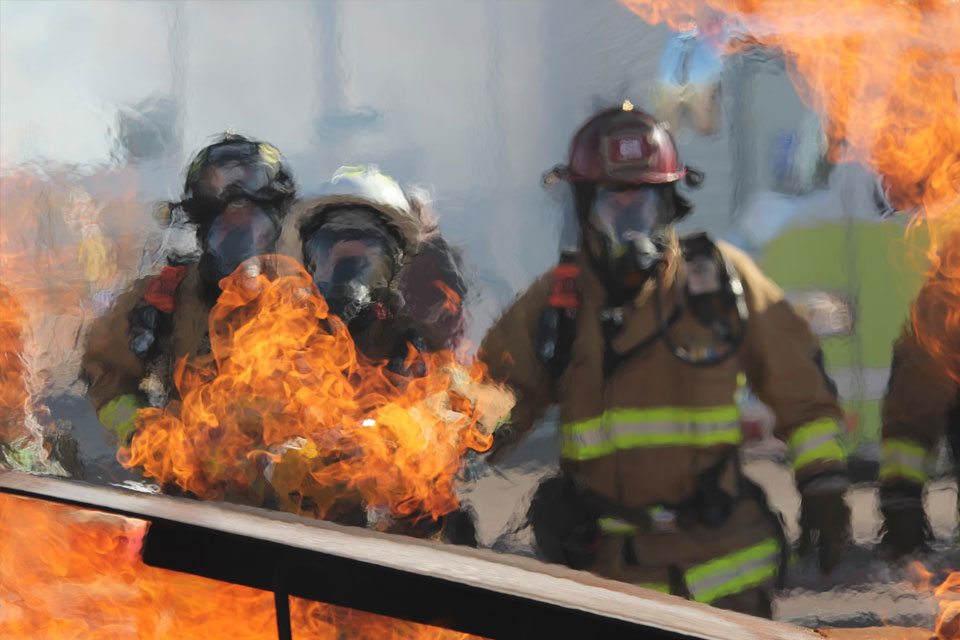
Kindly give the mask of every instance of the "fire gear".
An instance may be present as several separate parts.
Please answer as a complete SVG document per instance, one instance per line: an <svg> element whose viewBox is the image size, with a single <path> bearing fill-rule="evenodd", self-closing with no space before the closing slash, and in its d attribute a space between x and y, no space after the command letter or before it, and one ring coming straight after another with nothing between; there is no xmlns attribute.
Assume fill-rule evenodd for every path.
<svg viewBox="0 0 960 640"><path fill-rule="evenodd" d="M190 163L184 187L184 198L181 204L194 222L203 223L219 213L227 203L237 199L243 199L261 203L268 203L282 210L294 199L296 189L291 173L278 149L269 143L256 141L233 133L227 133L217 142L202 149Z"/></svg>
<svg viewBox="0 0 960 640"><path fill-rule="evenodd" d="M682 166L672 139L667 131L648 114L635 108L626 100L621 108L610 109L590 119L575 135L571 143L568 166L555 168L551 176L569 181L573 188L575 206L582 233L582 246L610 295L610 306L617 306L632 297L662 262L671 224L689 213L691 205L676 192L675 183L684 177L690 185L699 184L703 175Z"/></svg>
<svg viewBox="0 0 960 640"><path fill-rule="evenodd" d="M593 205L587 216L586 227L599 239L600 255L605 256L610 263L612 274L618 282L634 288L640 285L663 259L664 232L673 218L672 208L665 200L665 196L657 187L646 187L613 189L598 187L595 191Z"/></svg>
<svg viewBox="0 0 960 640"><path fill-rule="evenodd" d="M743 287L735 268L720 252L706 234L696 233L680 239L680 247L688 273L682 306L677 306L668 319L663 316L659 295L653 297L658 329L623 354L608 347L604 355L604 371L608 375L622 362L641 352L660 339L664 340L677 358L689 364L704 366L716 364L735 353L744 337L748 314ZM559 379L570 358L570 352L576 333L576 315L580 302L577 281L579 272L573 252L563 252L560 263L552 272L553 286L548 307L541 313L538 334L537 352L555 380ZM717 345L708 349L691 352L676 344L670 334L670 328L678 319L682 308L687 308L703 325L712 329L718 341ZM617 332L617 314L608 314L603 323L605 332ZM831 392L836 396L836 387L823 370L821 351L815 359ZM731 322L731 312L735 312Z"/></svg>
<svg viewBox="0 0 960 640"><path fill-rule="evenodd" d="M320 292L330 304L331 312L341 317L348 325L365 308L372 304L377 292L388 290L399 268L402 254L399 241L380 221L376 210L362 207L337 207L302 229L304 261Z"/></svg>
<svg viewBox="0 0 960 640"><path fill-rule="evenodd" d="M945 434L953 445L960 431L960 389L921 347L911 327L906 326L894 346L890 377L882 406L882 447L879 473L880 489L880 505L884 520L881 533L883 546L894 557L924 548L933 537L929 523L924 512L922 495L939 441ZM954 468L960 473L960 459L954 447Z"/></svg>
<svg viewBox="0 0 960 640"><path fill-rule="evenodd" d="M105 427L114 432L122 444L132 435L134 413L137 408L149 406L163 406L172 387L174 364L185 356L192 356L204 351L210 306L201 295L202 285L198 263L169 268L160 274L137 281L91 329L86 340L86 348L81 360L81 371L88 384L87 396ZM148 290L170 288L171 304L161 303L164 308L172 308L168 315L152 305L143 306Z"/></svg>
<svg viewBox="0 0 960 640"><path fill-rule="evenodd" d="M850 509L843 498L848 482L846 478L840 478L840 486L832 490L816 491L812 489L802 492L801 511L799 521L801 529L799 552L803 556L815 548L819 549L819 564L823 573L830 573L839 562L843 548L851 538Z"/></svg>
<svg viewBox="0 0 960 640"><path fill-rule="evenodd" d="M453 335L459 335L465 286L459 274L457 259L424 214L421 203L407 196L397 183L372 167L342 167L321 190L321 196L297 206L284 223L281 240L282 252L302 261L335 314L347 324L360 351L373 360L388 360L390 370L405 371L410 346L419 351L431 351L450 347ZM418 304L414 307L408 304L408 299Z"/></svg>
<svg viewBox="0 0 960 640"><path fill-rule="evenodd" d="M929 550L929 544L934 538L931 526L924 510L922 485L906 482L895 484L888 484L880 488L880 506L883 519L881 530L881 547L893 558L919 551Z"/></svg>
<svg viewBox="0 0 960 640"><path fill-rule="evenodd" d="M613 307L608 287L585 249L575 253L576 286L562 285L559 289L576 293L575 333L568 362L559 378L551 377L551 360L541 358L543 342L537 336L543 313L562 279L554 272L538 279L502 316L485 337L479 352L495 379L504 379L518 396L508 437L495 439L490 460L495 463L551 403L560 403L561 469L607 507L599 520L604 535L590 570L617 579L685 588L697 600L717 603L738 593L765 588L777 573L783 548L777 524L757 492L749 488L733 459L743 438L734 399L739 371L777 416L776 436L788 441L797 481L802 484L820 475L843 474L846 468L839 423L841 412L816 363L819 348L807 325L789 306L782 293L745 254L723 243L715 243L716 253L738 277L740 294L718 281L715 287L692 283L690 266L675 235L670 231L658 277L646 280L632 297ZM715 328L690 311L687 300L712 290L713 315L733 327L739 326L738 297L750 319L730 356L711 359L713 350L732 347ZM662 337L664 323L675 346L706 360L714 359L712 366L690 367ZM644 510L657 525L649 530L641 519L625 515ZM663 322L654 311L655 300L661 306Z"/></svg>
<svg viewBox="0 0 960 640"><path fill-rule="evenodd" d="M203 226L201 240L202 251L199 266L204 295L212 307L220 293L220 281L231 274L246 260L257 255L274 253L280 233L279 211L269 207L261 207L243 200L231 202L208 224Z"/></svg>
<svg viewBox="0 0 960 640"><path fill-rule="evenodd" d="M147 360L155 355L159 338L170 331L170 316L174 310L176 289L187 273L187 268L182 265L167 265L160 273L147 280L143 297L140 303L130 312L129 327L130 348L140 359Z"/></svg>
<svg viewBox="0 0 960 640"><path fill-rule="evenodd" d="M688 175L687 169L681 165L672 137L653 117L625 101L622 106L606 110L587 121L575 135L571 143L568 166L560 170L560 177L571 182L601 185L639 185L673 183Z"/></svg>

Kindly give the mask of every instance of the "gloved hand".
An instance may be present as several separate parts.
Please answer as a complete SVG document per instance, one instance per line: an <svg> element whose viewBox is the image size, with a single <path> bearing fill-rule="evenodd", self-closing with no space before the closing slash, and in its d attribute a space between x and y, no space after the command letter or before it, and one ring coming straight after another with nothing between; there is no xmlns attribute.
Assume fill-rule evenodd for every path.
<svg viewBox="0 0 960 640"><path fill-rule="evenodd" d="M160 335L164 328L169 322L169 315L148 304L143 304L132 309L128 316L129 328L130 348L139 359L145 360L152 356L156 349Z"/></svg>
<svg viewBox="0 0 960 640"><path fill-rule="evenodd" d="M550 476L541 481L532 499L528 513L528 521L532 526L539 553L548 562L563 564L575 569L586 569L593 563L595 552L601 540L601 532L596 516L585 506L572 477L562 474Z"/></svg>
<svg viewBox="0 0 960 640"><path fill-rule="evenodd" d="M928 543L933 539L932 529L924 511L922 499L922 485L904 482L896 485L881 487L880 494L881 510L884 520L881 529L881 547L885 553L894 558L918 551L924 551L929 549Z"/></svg>
<svg viewBox="0 0 960 640"><path fill-rule="evenodd" d="M845 489L833 489L809 487L802 494L800 521L801 533L799 544L799 553L806 556L814 547L818 549L820 572L829 575L839 562L843 548L851 538L850 509L844 500Z"/></svg>

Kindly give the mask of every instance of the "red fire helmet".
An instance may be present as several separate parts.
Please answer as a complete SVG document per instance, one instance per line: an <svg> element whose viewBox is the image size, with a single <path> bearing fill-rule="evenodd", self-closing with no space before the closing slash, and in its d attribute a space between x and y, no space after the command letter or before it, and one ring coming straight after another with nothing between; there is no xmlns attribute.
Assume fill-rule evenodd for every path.
<svg viewBox="0 0 960 640"><path fill-rule="evenodd" d="M688 169L680 164L676 147L668 131L649 114L636 108L626 100L622 106L604 111L588 120L576 133L570 145L569 165L554 176L572 182L582 182L606 185L656 184L675 182L687 176Z"/></svg>

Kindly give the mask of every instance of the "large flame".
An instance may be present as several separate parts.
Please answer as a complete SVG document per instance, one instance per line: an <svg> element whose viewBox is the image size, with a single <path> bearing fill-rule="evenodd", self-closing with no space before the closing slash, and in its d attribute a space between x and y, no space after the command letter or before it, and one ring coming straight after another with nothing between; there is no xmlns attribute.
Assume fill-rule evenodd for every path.
<svg viewBox="0 0 960 640"><path fill-rule="evenodd" d="M97 202L67 171L41 173L23 170L0 177L0 360L0 465L46 473L65 474L64 470L50 455L49 437L60 438L42 398L51 389L67 389L76 379L82 338L86 325L106 303L121 274L120 264L140 260L129 237L118 241L105 235L104 230L115 219L135 220L132 191L109 203Z"/></svg>
<svg viewBox="0 0 960 640"><path fill-rule="evenodd" d="M145 521L0 494L0 637L21 640L44 638L96 640L177 638L187 640L259 640L277 638L274 594L143 565L139 553L148 525ZM291 622L294 638L317 640L359 638L418 640L464 640L475 636L294 598L291 602Z"/></svg>
<svg viewBox="0 0 960 640"><path fill-rule="evenodd" d="M960 242L949 240L960 224L960 105L957 86L960 75L960 4L954 0L838 0L828 3L810 0L620 0L649 23L665 22L674 28L685 27L692 18L704 28L704 33L731 51L758 44L782 51L801 99L821 116L834 161L856 160L881 175L889 198L896 207L915 212L914 226L925 225L931 239L929 255L935 274L913 308L913 327L921 342L951 378L960 383L960 358L957 341L960 330Z"/></svg>
<svg viewBox="0 0 960 640"><path fill-rule="evenodd" d="M149 567L141 562L139 553L147 522L0 494L0 637L23 639L48 638L190 638L201 640L212 638L276 638L276 624L272 594Z"/></svg>
<svg viewBox="0 0 960 640"><path fill-rule="evenodd" d="M358 356L347 328L329 310L306 271L292 259L275 255L251 259L221 283L223 291L209 318L210 355L178 363L174 379L180 398L163 409L143 409L137 417L137 430L129 448L120 450L120 461L127 467L141 466L146 475L165 483L172 482L202 498L275 499L286 510L322 517L345 504L360 504L401 517L426 514L435 518L457 508L454 479L466 449L485 450L489 445L493 423L508 408L502 389L491 384L481 364L461 365L450 351L422 355L411 350L406 366L421 375L403 377Z"/></svg>

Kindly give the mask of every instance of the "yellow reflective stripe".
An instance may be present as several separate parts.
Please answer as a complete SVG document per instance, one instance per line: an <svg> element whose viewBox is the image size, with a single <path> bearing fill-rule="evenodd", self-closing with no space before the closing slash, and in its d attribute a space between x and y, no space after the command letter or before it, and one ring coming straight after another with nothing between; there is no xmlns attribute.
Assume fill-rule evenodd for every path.
<svg viewBox="0 0 960 640"><path fill-rule="evenodd" d="M602 427L603 423L603 416L573 423L566 423L561 426L561 433L573 435L592 431ZM610 414L608 412L604 415Z"/></svg>
<svg viewBox="0 0 960 640"><path fill-rule="evenodd" d="M795 470L817 461L844 461L846 456L840 441L840 428L836 421L828 418L809 423L796 429L788 440L788 447L794 459L793 465Z"/></svg>
<svg viewBox="0 0 960 640"><path fill-rule="evenodd" d="M138 409L143 406L141 401L135 394L126 394L115 398L101 408L97 415L101 423L109 430L114 432L121 444L126 445L135 430L135 419Z"/></svg>
<svg viewBox="0 0 960 640"><path fill-rule="evenodd" d="M600 517L598 523L602 532L607 535L631 535L637 533L639 529L637 526L616 518L606 517Z"/></svg>
<svg viewBox="0 0 960 640"><path fill-rule="evenodd" d="M618 450L643 447L678 446L708 447L718 444L739 444L742 440L738 408L733 404L717 407L700 408L680 407L657 407L646 409L610 409L601 416L561 426L561 455L567 459L584 460L611 454Z"/></svg>
<svg viewBox="0 0 960 640"><path fill-rule="evenodd" d="M635 585L643 588L652 590L668 594L670 593L670 589L669 585L665 584L657 583L650 583L643 582L639 583L635 583Z"/></svg>
<svg viewBox="0 0 960 640"><path fill-rule="evenodd" d="M281 155L278 149L269 143L261 142L258 147L261 156L269 166L274 167L279 164Z"/></svg>
<svg viewBox="0 0 960 640"><path fill-rule="evenodd" d="M902 478L922 485L927 481L926 464L930 454L925 448L913 442L894 438L888 438L883 441L881 461L879 476L881 481L896 478Z"/></svg>
<svg viewBox="0 0 960 640"><path fill-rule="evenodd" d="M759 543L692 568L685 573L685 581L693 599L700 602L709 603L719 598L737 593L749 588L757 586L771 579L776 575L780 562L780 546L776 539L769 538Z"/></svg>

